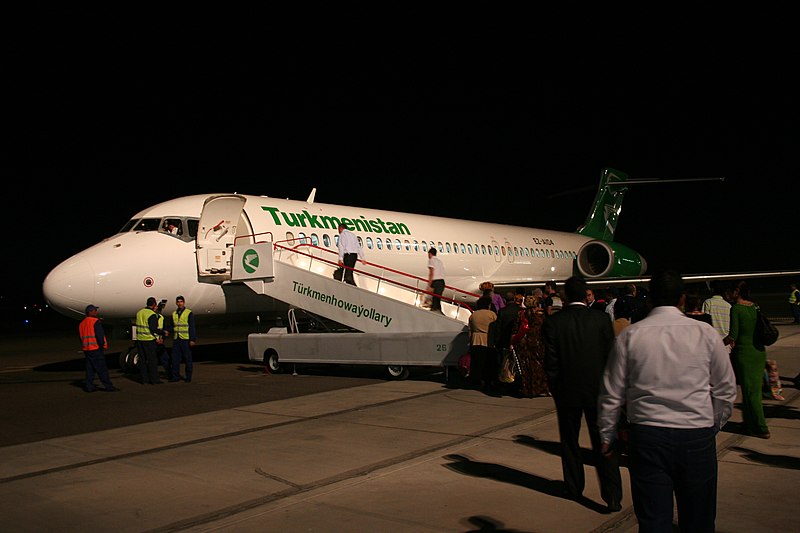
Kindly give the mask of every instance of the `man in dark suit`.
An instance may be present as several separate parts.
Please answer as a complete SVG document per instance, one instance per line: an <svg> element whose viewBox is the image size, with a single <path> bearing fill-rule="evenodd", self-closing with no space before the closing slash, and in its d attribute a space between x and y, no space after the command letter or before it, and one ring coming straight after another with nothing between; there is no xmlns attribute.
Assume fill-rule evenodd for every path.
<svg viewBox="0 0 800 533"><path fill-rule="evenodd" d="M611 512L621 510L622 490L618 459L616 453L604 457L598 426L598 396L607 359L614 340L613 326L606 313L588 308L585 302L587 285L581 277L570 277L564 285L567 304L562 311L547 318L543 324L543 336L545 348L545 359L544 364L550 390L555 400L561 444L562 467L567 497L577 500L581 499L585 483L584 467L581 457L579 439L581 420L585 416L600 484L601 495Z"/></svg>

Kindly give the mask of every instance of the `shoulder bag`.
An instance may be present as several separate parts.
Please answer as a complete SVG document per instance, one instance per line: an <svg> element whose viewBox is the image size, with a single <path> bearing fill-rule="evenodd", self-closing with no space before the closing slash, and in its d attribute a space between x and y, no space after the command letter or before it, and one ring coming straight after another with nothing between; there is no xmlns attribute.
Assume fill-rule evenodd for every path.
<svg viewBox="0 0 800 533"><path fill-rule="evenodd" d="M775 325L771 323L769 319L762 313L759 307L755 305L757 315L754 340L765 346L769 346L775 343L780 335Z"/></svg>

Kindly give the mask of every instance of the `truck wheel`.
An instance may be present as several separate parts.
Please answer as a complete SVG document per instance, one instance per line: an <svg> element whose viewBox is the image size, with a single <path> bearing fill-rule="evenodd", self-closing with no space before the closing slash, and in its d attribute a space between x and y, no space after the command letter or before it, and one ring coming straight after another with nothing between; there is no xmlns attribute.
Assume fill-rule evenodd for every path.
<svg viewBox="0 0 800 533"><path fill-rule="evenodd" d="M283 369L279 361L278 353L271 349L266 351L264 357L264 362L268 369L270 373L278 374L282 373Z"/></svg>
<svg viewBox="0 0 800 533"><path fill-rule="evenodd" d="M390 378L394 380L403 380L407 379L410 375L410 369L407 367L399 365L391 365L386 367Z"/></svg>

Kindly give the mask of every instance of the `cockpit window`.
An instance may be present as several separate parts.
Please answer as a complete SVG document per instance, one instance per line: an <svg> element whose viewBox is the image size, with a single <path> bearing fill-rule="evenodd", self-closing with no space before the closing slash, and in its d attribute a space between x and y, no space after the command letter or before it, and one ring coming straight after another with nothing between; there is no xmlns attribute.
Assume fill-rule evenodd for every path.
<svg viewBox="0 0 800 533"><path fill-rule="evenodd" d="M199 226L199 219L186 219L174 217L168 217L166 218L155 218L133 219L129 220L118 233L135 232L156 231L172 235L184 241L188 241L196 238Z"/></svg>
<svg viewBox="0 0 800 533"><path fill-rule="evenodd" d="M140 220L141 219L131 219L120 229L118 233L125 233L131 231L133 227L137 225Z"/></svg>
<svg viewBox="0 0 800 533"><path fill-rule="evenodd" d="M141 220L134 226L133 230L138 232L143 231L156 231L159 229L161 222L161 218L149 219L151 218L146 218Z"/></svg>
<svg viewBox="0 0 800 533"><path fill-rule="evenodd" d="M188 231L188 236L193 239L197 236L199 225L199 219L188 219L186 220Z"/></svg>
<svg viewBox="0 0 800 533"><path fill-rule="evenodd" d="M166 218L162 223L161 227L161 231L165 232L172 235L179 236L183 235L183 224L180 219L170 218Z"/></svg>

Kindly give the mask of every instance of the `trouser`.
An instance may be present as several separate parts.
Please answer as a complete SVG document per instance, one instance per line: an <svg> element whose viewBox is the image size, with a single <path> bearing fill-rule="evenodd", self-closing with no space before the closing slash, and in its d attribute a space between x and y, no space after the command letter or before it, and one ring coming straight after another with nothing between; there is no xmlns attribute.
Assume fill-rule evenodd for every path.
<svg viewBox="0 0 800 533"><path fill-rule="evenodd" d="M180 366L182 362L185 366L185 377L187 381L191 381L193 373L193 365L191 348L189 344L189 340L183 339L175 339L173 344L172 353L172 366L175 380L176 379L180 378Z"/></svg>
<svg viewBox="0 0 800 533"><path fill-rule="evenodd" d="M163 342L162 344L156 344L156 351L159 364L163 367L165 374L167 378L172 378L173 373L172 364L172 359L170 354Z"/></svg>
<svg viewBox="0 0 800 533"><path fill-rule="evenodd" d="M677 504L679 526L681 531L713 532L715 527L718 469L714 428L679 429L632 424L630 428L630 442L629 467L633 502L640 532L672 533L673 501Z"/></svg>
<svg viewBox="0 0 800 533"><path fill-rule="evenodd" d="M794 322L796 323L800 323L800 305L794 304L790 304L792 314Z"/></svg>
<svg viewBox="0 0 800 533"><path fill-rule="evenodd" d="M148 383L153 384L160 383L158 371L158 366L157 345L155 340L151 341L137 341L139 357L139 366L141 381L142 385Z"/></svg>
<svg viewBox="0 0 800 533"><path fill-rule="evenodd" d="M356 285L353 275L353 270L352 270L355 266L358 256L358 254L354 253L345 253L343 257L344 271L344 281L349 284Z"/></svg>
<svg viewBox="0 0 800 533"><path fill-rule="evenodd" d="M562 471L567 493L574 498L582 496L585 485L585 476L579 441L579 437L582 419L585 418L592 448L592 455L600 486L601 498L608 504L619 504L622 498L622 484L618 461L618 455L614 453L607 457L602 454L602 446L597 419L597 406L595 402L587 400L576 404L574 399L566 403L558 393L555 400L561 447Z"/></svg>
<svg viewBox="0 0 800 533"><path fill-rule="evenodd" d="M432 281L431 286L432 292L436 295L432 297L431 310L441 310L441 300L438 296L442 295L445 287L445 281L442 279L437 279Z"/></svg>
<svg viewBox="0 0 800 533"><path fill-rule="evenodd" d="M94 381L95 373L106 388L113 388L109 375L105 358L104 350L102 349L88 351L84 351L85 357L85 390L90 391L95 389Z"/></svg>
<svg viewBox="0 0 800 533"><path fill-rule="evenodd" d="M474 345L470 347L470 369L469 378L470 384L476 387L490 387L496 381L497 367L497 357L495 349L487 346Z"/></svg>

